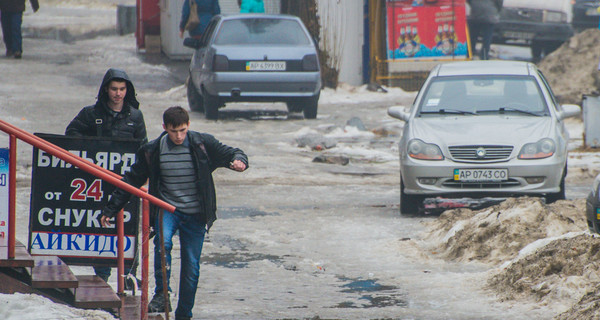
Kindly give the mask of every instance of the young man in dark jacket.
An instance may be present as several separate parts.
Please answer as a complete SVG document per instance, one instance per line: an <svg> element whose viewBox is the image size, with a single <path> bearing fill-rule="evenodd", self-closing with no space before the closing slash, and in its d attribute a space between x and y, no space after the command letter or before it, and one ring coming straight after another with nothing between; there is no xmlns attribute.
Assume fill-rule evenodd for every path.
<svg viewBox="0 0 600 320"><path fill-rule="evenodd" d="M176 207L175 212L164 211L162 223L163 231L157 233L154 239L154 262L156 287L154 296L148 307L150 312L164 312L167 304L171 310L168 297L164 298L160 247L163 240L165 249L168 291L171 271L171 252L173 245L172 237L178 231L181 244L181 264L178 305L175 314L176 319L191 319L199 276L200 258L205 234L216 219L216 196L212 173L216 168L225 167L240 172L248 168L248 158L242 150L225 145L209 134L189 131L189 116L186 110L178 106L167 108L163 115L163 127L165 131L156 139L142 146L136 154L136 161L121 180L139 188L148 180L149 184L149 193ZM116 188L102 213L101 222L104 227L110 226L109 220L117 214L131 198L131 194ZM154 226L159 226L159 208L151 206L151 215Z"/></svg>
<svg viewBox="0 0 600 320"><path fill-rule="evenodd" d="M105 74L98 92L97 101L94 105L84 107L74 119L69 123L64 134L72 136L93 136L147 139L145 123L142 112L139 109L139 103L136 98L134 86L125 71L119 69L111 68Z"/></svg>
<svg viewBox="0 0 600 320"><path fill-rule="evenodd" d="M142 112L139 109L139 103L136 98L134 86L125 71L119 69L111 68L104 75L97 97L97 102L93 105L84 107L66 128L65 135L72 136L89 136L140 139L142 144L147 142L146 128ZM111 274L111 267L94 267L95 274L107 282ZM133 279L127 278L125 284L126 289L134 290ZM137 268L137 259L129 272L135 277Z"/></svg>

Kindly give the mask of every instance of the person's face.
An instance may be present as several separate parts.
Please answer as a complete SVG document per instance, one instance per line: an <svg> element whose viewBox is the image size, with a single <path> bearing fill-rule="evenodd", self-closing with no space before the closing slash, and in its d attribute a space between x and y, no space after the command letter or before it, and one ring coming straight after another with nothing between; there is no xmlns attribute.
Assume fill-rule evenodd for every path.
<svg viewBox="0 0 600 320"><path fill-rule="evenodd" d="M108 96L110 106L120 106L122 105L127 92L126 82L111 81L106 88Z"/></svg>
<svg viewBox="0 0 600 320"><path fill-rule="evenodd" d="M163 128L167 133L169 138L173 143L177 145L181 145L184 141L189 128L189 121L187 124L183 124L174 128L172 125L167 125L163 124Z"/></svg>

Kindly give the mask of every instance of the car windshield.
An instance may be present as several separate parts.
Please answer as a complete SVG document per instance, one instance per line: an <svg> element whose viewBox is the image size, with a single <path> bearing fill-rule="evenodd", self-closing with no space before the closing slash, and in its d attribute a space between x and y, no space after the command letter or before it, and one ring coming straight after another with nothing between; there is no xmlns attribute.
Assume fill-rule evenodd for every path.
<svg viewBox="0 0 600 320"><path fill-rule="evenodd" d="M439 77L430 82L424 93L420 104L419 115L457 115L478 115L494 113L508 113L535 116L545 116L549 115L548 109L539 87L534 77L528 76L471 76L469 77Z"/></svg>
<svg viewBox="0 0 600 320"><path fill-rule="evenodd" d="M245 19L229 20L224 21L218 32L215 40L215 44L220 45L270 45L268 44L289 46L298 45L306 45L310 44L310 40L305 33L298 21L287 19L259 18L243 18Z"/></svg>

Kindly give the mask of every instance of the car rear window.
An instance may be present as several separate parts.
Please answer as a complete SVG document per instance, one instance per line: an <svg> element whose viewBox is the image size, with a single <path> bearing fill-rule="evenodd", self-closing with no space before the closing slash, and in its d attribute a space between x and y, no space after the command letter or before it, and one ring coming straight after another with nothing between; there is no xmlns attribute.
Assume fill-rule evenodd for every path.
<svg viewBox="0 0 600 320"><path fill-rule="evenodd" d="M306 45L310 44L310 40L305 33L301 25L296 20L280 19L256 18L245 18L247 19L228 20L224 21L218 32L215 40L215 44L220 45L284 45L288 46L297 45Z"/></svg>

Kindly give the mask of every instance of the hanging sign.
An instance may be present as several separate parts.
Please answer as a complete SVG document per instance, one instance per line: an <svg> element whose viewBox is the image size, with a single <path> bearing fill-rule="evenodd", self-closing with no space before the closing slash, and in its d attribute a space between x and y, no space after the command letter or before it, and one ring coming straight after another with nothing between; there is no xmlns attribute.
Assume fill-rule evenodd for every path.
<svg viewBox="0 0 600 320"><path fill-rule="evenodd" d="M101 213L115 187L107 182L37 148L33 149L31 193L29 249L32 255L56 255L69 264L116 266L117 246L116 226L105 228L100 225ZM128 172L135 159L135 153L141 141L130 139L117 139L93 137L76 137L42 134L35 135L93 163L120 175ZM126 265L130 265L134 256L137 240L139 217L139 199L134 197L124 208L125 235L124 242Z"/></svg>

